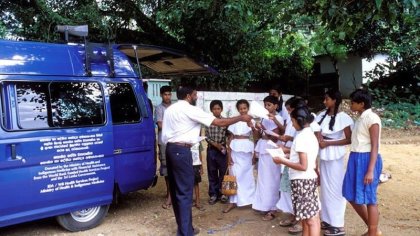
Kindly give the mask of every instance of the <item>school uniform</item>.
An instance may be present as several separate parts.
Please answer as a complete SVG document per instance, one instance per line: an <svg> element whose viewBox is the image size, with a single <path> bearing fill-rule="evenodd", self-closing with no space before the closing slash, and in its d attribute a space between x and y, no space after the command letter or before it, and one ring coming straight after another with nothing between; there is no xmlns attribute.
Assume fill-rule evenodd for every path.
<svg viewBox="0 0 420 236"><path fill-rule="evenodd" d="M382 159L379 151L381 132L381 121L378 115L374 113L371 109L366 109L360 116L355 123L351 139L352 141L350 149L351 153L350 154L344 179L342 192L344 197L349 201L358 204L377 204L377 188L379 184L379 177L382 171ZM364 183L364 178L368 168L370 160L371 145L369 129L373 124L378 124L379 126L378 155L374 168L373 179L373 183L366 185Z"/></svg>
<svg viewBox="0 0 420 236"><path fill-rule="evenodd" d="M229 197L229 202L234 203L238 206L244 206L252 204L254 198L255 190L255 181L253 173L252 159L253 155L254 147L254 143L249 139L252 134L252 129L248 126L246 122L240 121L228 127L229 132L233 134L233 138L230 143L231 155L232 160L233 164L230 169L235 177L236 175L237 187L237 194Z"/></svg>
<svg viewBox="0 0 420 236"><path fill-rule="evenodd" d="M279 120L282 125L286 124L287 122L290 118L290 116L287 110L284 101L281 105L279 102L277 111L277 115L275 116L279 117L277 119ZM280 107L280 105L281 106L281 110Z"/></svg>
<svg viewBox="0 0 420 236"><path fill-rule="evenodd" d="M317 175L315 171L317 154L319 150L318 141L311 128L307 127L297 132L292 145L290 155L290 161L296 163L300 163L299 152L305 152L307 155L307 169L304 171L295 170L289 167L289 177L291 181L292 201L296 221L312 218L320 211L320 207L317 190Z"/></svg>
<svg viewBox="0 0 420 236"><path fill-rule="evenodd" d="M276 210L276 204L279 199L279 191L281 168L280 166L274 163L271 156L265 149L269 147L267 143L269 139L263 135L263 136L257 143L255 150L258 154L258 173L256 189L255 198L253 203L252 208L259 211L267 211ZM268 119L264 119L260 122L266 129L272 131L278 127L272 120Z"/></svg>
<svg viewBox="0 0 420 236"><path fill-rule="evenodd" d="M193 168L194 172L194 185L196 185L202 182L201 174L200 170L201 172L202 163L200 159L201 146L200 143L196 143L191 147L192 161Z"/></svg>
<svg viewBox="0 0 420 236"><path fill-rule="evenodd" d="M343 183L345 166L344 159L346 152L346 146L342 145L337 145L319 149L321 183L320 190L321 192L320 199L322 207L321 214L321 220L335 227L344 227L344 218L346 205L346 201L342 194L342 185ZM336 114L333 130L330 130L329 125L331 119L330 115L326 114L327 111L323 111L317 116L316 121L318 122L323 121L320 125L321 129L321 134L325 141L333 141L345 139L344 129L348 127L352 128L353 124L352 118L342 111Z"/></svg>
<svg viewBox="0 0 420 236"><path fill-rule="evenodd" d="M286 213L294 214L292 202L291 197L291 188L289 174L289 167L282 165L281 166L282 171L281 169L280 190L280 198L278 202L276 203L276 207L283 212ZM293 126L290 116L286 122L286 127L284 135L292 137L295 137L296 133L296 129ZM293 141L289 141L285 142L281 142L284 146L290 148L292 145Z"/></svg>

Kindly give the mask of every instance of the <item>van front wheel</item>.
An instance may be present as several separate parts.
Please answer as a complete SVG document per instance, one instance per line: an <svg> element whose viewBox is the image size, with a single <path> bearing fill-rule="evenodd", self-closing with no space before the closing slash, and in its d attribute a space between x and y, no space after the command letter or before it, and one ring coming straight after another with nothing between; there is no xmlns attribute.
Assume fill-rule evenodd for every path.
<svg viewBox="0 0 420 236"><path fill-rule="evenodd" d="M57 216L57 220L60 225L66 229L73 232L87 230L95 227L101 223L104 219L108 211L110 205L106 205L102 206L97 206L76 211L68 213L63 215Z"/></svg>

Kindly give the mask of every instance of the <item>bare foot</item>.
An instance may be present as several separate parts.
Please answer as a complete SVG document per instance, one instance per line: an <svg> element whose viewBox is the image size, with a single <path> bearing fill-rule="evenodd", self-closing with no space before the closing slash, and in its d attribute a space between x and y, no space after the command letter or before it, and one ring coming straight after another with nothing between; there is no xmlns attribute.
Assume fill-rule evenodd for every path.
<svg viewBox="0 0 420 236"><path fill-rule="evenodd" d="M198 204L194 204L194 208L195 206L198 210L203 211L206 209L199 203Z"/></svg>
<svg viewBox="0 0 420 236"><path fill-rule="evenodd" d="M232 203L230 203L223 211L223 213L227 213L231 211L232 209L236 208L236 204Z"/></svg>
<svg viewBox="0 0 420 236"><path fill-rule="evenodd" d="M170 203L164 203L163 205L162 203L162 208L165 209L170 209L172 204Z"/></svg>

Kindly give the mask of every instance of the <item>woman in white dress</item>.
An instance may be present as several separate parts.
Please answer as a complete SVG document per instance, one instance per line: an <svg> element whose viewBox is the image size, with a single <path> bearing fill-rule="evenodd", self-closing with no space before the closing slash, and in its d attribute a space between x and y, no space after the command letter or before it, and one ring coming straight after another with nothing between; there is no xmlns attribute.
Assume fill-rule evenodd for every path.
<svg viewBox="0 0 420 236"><path fill-rule="evenodd" d="M279 129L276 123L280 122L276 118L277 98L273 96L268 96L264 98L264 106L268 112L269 119L262 119L261 124L261 136L255 148L255 151L258 157L258 172L257 183L254 201L252 205L253 209L266 213L262 220L271 220L275 217L274 213L277 211L276 204L279 199L279 192L281 168L280 165L275 164L270 154L265 149L273 147L268 144L269 139L277 143L276 133L279 138Z"/></svg>
<svg viewBox="0 0 420 236"><path fill-rule="evenodd" d="M281 220L279 225L283 227L292 226L297 223L294 218L294 214L291 197L291 191L289 175L288 174L289 168L282 165L282 172L280 184L280 199L275 206L284 213L290 214L290 217L286 219ZM290 116L286 122L286 126L284 135L280 136L279 140L281 145L285 147L290 149L292 145L294 138L296 134L296 130L293 126ZM290 108L291 103L297 98L293 97L287 100L285 104L286 108L289 113L294 109Z"/></svg>
<svg viewBox="0 0 420 236"><path fill-rule="evenodd" d="M319 153L320 161L320 173L321 179L320 184L321 195L320 199L322 207L321 214L322 228L325 229L324 234L328 236L333 235L345 235L344 226L344 218L346 205L346 201L342 194L342 187L345 171L345 164L344 157L346 153L345 145L351 144L351 129L353 125L353 121L350 116L343 112L339 112L338 109L342 101L341 95L340 91L330 90L325 93L324 104L327 109L319 114L316 119L321 128L321 135L319 138L319 143L320 149Z"/></svg>
<svg viewBox="0 0 420 236"><path fill-rule="evenodd" d="M248 124L241 121L229 126L228 129L229 134L228 143L228 150L227 148L229 169L232 175L236 176L237 186L237 194L229 197L229 205L223 210L223 214L228 212L237 206L244 206L252 204L254 198L255 188L255 180L253 174L252 160L254 149L254 144L250 137L253 135L254 124L252 123ZM249 113L249 104L247 100L241 99L236 104L236 108L241 115Z"/></svg>

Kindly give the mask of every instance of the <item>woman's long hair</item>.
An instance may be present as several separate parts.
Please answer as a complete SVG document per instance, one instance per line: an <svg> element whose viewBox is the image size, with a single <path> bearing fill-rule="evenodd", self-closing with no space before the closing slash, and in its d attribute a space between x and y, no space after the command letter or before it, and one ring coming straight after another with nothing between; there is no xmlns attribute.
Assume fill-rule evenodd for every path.
<svg viewBox="0 0 420 236"><path fill-rule="evenodd" d="M331 117L331 119L329 123L329 128L332 132L335 122L336 116L338 112L338 109L342 101L342 97L340 91L332 89L330 89L324 94L327 96L334 100L335 100L334 114ZM329 113L330 112L330 108L328 108L325 113L321 119L318 123L320 125L321 125L324 119Z"/></svg>

